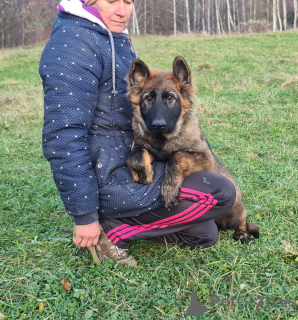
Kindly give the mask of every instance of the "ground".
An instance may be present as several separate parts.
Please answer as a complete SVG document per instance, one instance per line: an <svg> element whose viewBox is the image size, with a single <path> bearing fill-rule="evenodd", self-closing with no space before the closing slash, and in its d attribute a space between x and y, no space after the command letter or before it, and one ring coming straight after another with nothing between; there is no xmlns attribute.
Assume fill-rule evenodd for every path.
<svg viewBox="0 0 298 320"><path fill-rule="evenodd" d="M139 37L134 40L139 56L151 68L171 69L174 58L178 55L184 56L194 73L197 89L197 117L214 151L224 164L230 168L243 193L243 198L249 213L249 219L260 226L261 237L245 246L233 240L233 232L221 232L215 247L204 250L193 250L145 242L133 243L129 251L139 263L135 269L110 262L95 267L88 251L77 249L72 242L72 220L65 212L52 178L49 165L42 155L41 140L43 112L41 80L38 75L38 64L44 44L28 47L0 51L0 223L0 314L9 319L181 319L190 305L191 293L196 292L201 305L208 309L201 317L187 317L187 319L298 319L297 198L297 91L298 87L297 66L297 32L269 34L220 36ZM60 282L64 279L72 285L67 291ZM264 302L258 305L252 301L259 298Z"/></svg>

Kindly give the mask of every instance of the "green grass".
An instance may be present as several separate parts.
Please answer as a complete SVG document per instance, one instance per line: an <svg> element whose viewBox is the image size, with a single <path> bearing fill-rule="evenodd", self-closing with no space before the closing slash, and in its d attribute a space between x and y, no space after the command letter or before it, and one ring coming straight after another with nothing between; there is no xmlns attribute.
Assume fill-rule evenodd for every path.
<svg viewBox="0 0 298 320"><path fill-rule="evenodd" d="M209 309L202 317L186 317L189 319L298 319L298 265L297 250L283 250L282 241L297 247L297 98L298 81L297 72L298 33L278 33L239 36L203 37L137 38L135 43L139 56L152 68L170 69L175 56L181 55L185 57L194 73L197 89L197 114L200 124L216 154L233 172L243 193L250 220L258 224L261 230L261 238L245 246L233 241L233 231L221 232L216 246L206 250L192 250L146 242L134 242L129 252L139 261L135 269L108 262L99 266L93 265L88 251L77 249L72 242L72 220L65 212L52 178L49 165L43 157L41 147L41 132L43 120L43 108L41 82L38 75L38 63L43 46L0 51L0 223L0 320L2 314L8 319L181 319L190 304L190 294L196 291L199 301ZM296 305L260 306L210 306L210 295L226 298L243 296L255 298L259 296L285 300L286 296L296 301ZM65 277L73 286L66 292L60 283Z"/></svg>

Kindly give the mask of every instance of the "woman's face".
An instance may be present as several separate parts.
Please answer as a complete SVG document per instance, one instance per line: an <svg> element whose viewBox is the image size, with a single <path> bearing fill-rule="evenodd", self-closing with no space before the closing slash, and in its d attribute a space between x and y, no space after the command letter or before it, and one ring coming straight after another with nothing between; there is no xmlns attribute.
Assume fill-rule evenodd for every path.
<svg viewBox="0 0 298 320"><path fill-rule="evenodd" d="M133 0L117 0L113 1L105 0L98 0L93 6L97 8L105 24L111 32L117 33L121 33L127 27L133 8Z"/></svg>

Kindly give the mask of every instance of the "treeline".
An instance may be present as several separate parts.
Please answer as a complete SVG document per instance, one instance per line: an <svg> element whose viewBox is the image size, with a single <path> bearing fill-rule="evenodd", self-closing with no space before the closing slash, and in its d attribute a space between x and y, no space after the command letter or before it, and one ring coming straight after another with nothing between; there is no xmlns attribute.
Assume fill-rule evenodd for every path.
<svg viewBox="0 0 298 320"><path fill-rule="evenodd" d="M221 34L235 32L247 33L252 32L282 31L290 29L296 29L297 25L297 0L164 0L160 1L154 0L135 0L135 11L132 17L132 22L129 27L131 33L142 34L163 34L192 33Z"/></svg>
<svg viewBox="0 0 298 320"><path fill-rule="evenodd" d="M297 28L297 0L135 0L135 6L129 27L130 34L160 34L167 35L181 33L189 33L222 34L236 32L246 33L251 32L282 31ZM56 15L59 0L0 0L0 48L31 44L42 41L47 40L50 34L52 23Z"/></svg>
<svg viewBox="0 0 298 320"><path fill-rule="evenodd" d="M60 1L58 0L0 0L0 48L11 47L30 44L43 41L49 37L51 30L52 23L57 13L57 5Z"/></svg>

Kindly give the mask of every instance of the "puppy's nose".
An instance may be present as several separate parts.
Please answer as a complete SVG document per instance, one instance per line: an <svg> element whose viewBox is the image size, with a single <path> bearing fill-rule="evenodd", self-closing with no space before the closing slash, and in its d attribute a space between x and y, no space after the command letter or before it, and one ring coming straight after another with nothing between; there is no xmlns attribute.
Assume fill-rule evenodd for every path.
<svg viewBox="0 0 298 320"><path fill-rule="evenodd" d="M166 123L166 121L164 120L153 120L152 124L155 131L161 132L165 129Z"/></svg>
<svg viewBox="0 0 298 320"><path fill-rule="evenodd" d="M165 127L164 125L156 125L158 126L153 126L156 132L157 131L163 131Z"/></svg>

